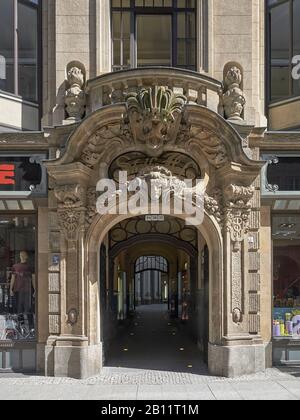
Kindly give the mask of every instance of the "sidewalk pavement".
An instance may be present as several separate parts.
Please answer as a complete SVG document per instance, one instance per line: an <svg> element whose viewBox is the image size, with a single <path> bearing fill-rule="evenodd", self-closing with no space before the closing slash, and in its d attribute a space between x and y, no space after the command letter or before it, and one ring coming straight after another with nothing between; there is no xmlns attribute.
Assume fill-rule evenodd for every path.
<svg viewBox="0 0 300 420"><path fill-rule="evenodd" d="M265 372L236 379L229 379L184 373L169 372L115 368L104 368L100 376L84 380L76 380L65 378L50 378L9 374L0 374L0 400L106 400L110 401L117 400L144 400L149 401L156 400L160 401L164 400L175 401L182 400L186 401L193 400L300 400L300 369L270 369Z"/></svg>

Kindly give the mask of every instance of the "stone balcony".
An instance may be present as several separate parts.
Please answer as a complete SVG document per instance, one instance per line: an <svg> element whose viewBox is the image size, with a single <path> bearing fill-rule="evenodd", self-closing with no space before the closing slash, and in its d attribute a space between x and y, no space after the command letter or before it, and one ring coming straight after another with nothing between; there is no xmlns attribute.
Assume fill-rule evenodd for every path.
<svg viewBox="0 0 300 420"><path fill-rule="evenodd" d="M172 68L153 67L151 68L142 68L129 70L106 74L88 81L85 90L87 97L87 115L88 115L104 106L125 102L126 95L130 92L134 92L142 87L147 88L157 86L161 86L168 87L176 93L185 95L188 99L188 103L201 105L207 107L215 112L219 112L220 98L220 93L222 93L222 83L216 80L192 71Z"/></svg>

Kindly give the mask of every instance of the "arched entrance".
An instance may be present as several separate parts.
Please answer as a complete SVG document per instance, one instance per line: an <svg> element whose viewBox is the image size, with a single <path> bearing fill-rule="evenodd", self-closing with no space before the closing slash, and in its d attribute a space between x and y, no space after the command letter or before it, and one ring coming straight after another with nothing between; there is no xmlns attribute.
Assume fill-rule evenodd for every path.
<svg viewBox="0 0 300 420"><path fill-rule="evenodd" d="M60 232L59 268L49 267L49 334L45 354L48 375L86 377L100 373L103 363L105 330L108 326L104 316L108 289L101 290L99 278L109 280L110 273L109 258L106 258L106 271L100 263L100 256L108 255L111 247L107 240L110 231L133 215L129 211L100 215L97 209L99 195L97 181L105 179L118 183L118 171L127 169L130 177L143 176L171 182L174 188L182 192L182 179L201 179L205 187L203 221L195 226L203 241L203 247L198 254L207 262L205 272L210 279L202 289L204 306L209 307L208 350L202 349L207 355L209 371L215 375L234 376L261 371L265 369L265 349L260 332L260 177L262 163L249 158L244 152L241 138L228 122L209 109L188 102L187 98L164 87L155 86L155 88L137 89L127 97L127 102L102 108L85 119L68 140L63 157L47 163L50 181L49 249L51 249L51 234ZM182 220L185 225L189 216L185 213L177 214L172 207L171 217ZM140 218L151 214L147 205L139 209ZM143 255L158 255L154 249ZM124 201L128 208L129 198ZM193 318L198 327L199 320Z"/></svg>
<svg viewBox="0 0 300 420"><path fill-rule="evenodd" d="M108 250L107 255L100 254L100 274L103 266L108 268L107 276L100 276L100 303L106 308L101 310L101 326L105 365L129 367L174 370L188 369L189 365L202 372L203 360L207 360L208 343L209 307L205 305L205 285L209 285L209 279L204 277L210 272L206 266L210 262L202 258L207 246L203 237L195 227L186 225L184 220L169 216L165 216L158 221L151 221L147 218L141 216L124 220L113 227L103 240ZM105 303L101 298L101 294L107 298ZM107 279L105 285L102 279Z"/></svg>

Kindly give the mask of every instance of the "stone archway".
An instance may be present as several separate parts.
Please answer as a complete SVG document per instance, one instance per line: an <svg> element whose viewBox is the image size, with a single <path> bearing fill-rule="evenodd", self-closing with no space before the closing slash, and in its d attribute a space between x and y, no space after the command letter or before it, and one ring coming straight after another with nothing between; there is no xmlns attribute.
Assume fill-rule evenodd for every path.
<svg viewBox="0 0 300 420"><path fill-rule="evenodd" d="M101 369L101 345L99 321L98 267L100 244L111 227L130 215L116 215L100 216L96 211L96 182L100 179L110 177L110 165L120 156L132 153L142 153L150 158L157 170L157 162L164 154L177 153L190 157L192 162L199 166L206 186L204 223L199 227L210 249L210 297L211 313L210 325L209 366L210 372L217 375L232 376L265 370L265 351L260 334L260 298L259 294L260 272L259 248L260 208L260 172L262 164L247 157L242 148L242 140L234 129L223 118L206 108L196 105L188 105L185 97L162 86L154 89L143 89L128 95L127 103L103 108L84 120L69 139L64 156L47 164L53 190L51 217L52 229L61 231L60 274L60 287L55 300L50 295L49 322L51 335L46 350L46 363L48 367L48 374L84 377L97 374ZM149 209L141 209L141 214L148 214ZM185 219L187 215L173 215ZM166 167L171 173L174 168Z"/></svg>

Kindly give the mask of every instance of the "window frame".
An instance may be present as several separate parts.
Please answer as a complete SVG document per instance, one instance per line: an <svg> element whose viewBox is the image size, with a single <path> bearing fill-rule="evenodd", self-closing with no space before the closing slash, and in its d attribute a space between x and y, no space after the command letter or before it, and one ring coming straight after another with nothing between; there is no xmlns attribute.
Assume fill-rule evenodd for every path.
<svg viewBox="0 0 300 420"><path fill-rule="evenodd" d="M34 312L35 320L35 339L18 340L14 340L11 342L8 340L0 340L0 358L1 356L1 349L6 348L8 343L11 343L11 347L12 349L20 347L22 349L29 344L34 346L37 344L39 335L39 315L38 311L39 285L39 280L38 257L38 214L36 210L24 211L25 210L19 211L6 210L4 211L0 211L0 220L6 217L12 218L13 217L31 217L35 220L34 241L35 250L34 253L34 264L35 286L35 308Z"/></svg>
<svg viewBox="0 0 300 420"><path fill-rule="evenodd" d="M267 93L267 101L266 102L270 105L286 101L295 98L299 98L300 94L293 93L293 84L292 71L293 67L292 63L292 59L294 56L294 0L278 0L276 4L272 5L269 5L269 0L265 0L266 14L266 56L267 60L266 73L267 80L266 87ZM289 80L289 95L276 99L272 99L272 55L272 44L271 40L272 36L271 29L271 11L277 7L278 7L284 4L289 4L289 19L290 25L289 32L289 67L288 65L290 75Z"/></svg>
<svg viewBox="0 0 300 420"><path fill-rule="evenodd" d="M0 93L7 95L12 96L19 98L26 102L39 105L40 112L41 117L41 105L42 101L41 97L42 89L42 70L41 72L42 64L42 38L41 34L42 30L42 4L41 0L38 0L38 5L29 0L10 0L13 1L13 61L14 83L14 92L5 91L0 89ZM29 100L26 98L20 95L19 86L19 44L18 29L19 31L18 22L18 8L19 4L29 7L37 11L37 84L36 101Z"/></svg>
<svg viewBox="0 0 300 420"><path fill-rule="evenodd" d="M196 71L198 62L198 50L197 46L198 42L197 30L198 18L198 12L197 1L195 0L195 7L178 7L177 0L172 0L174 6L168 7L157 7L159 6L147 7L135 6L135 0L130 0L130 7L114 7L111 0L111 11L110 15L111 19L111 40L112 62L112 72L130 69L143 68L137 66L137 16L144 15L167 15L172 17L172 45L171 49L172 63L172 67L184 69L192 71ZM120 65L114 65L114 41L119 40L118 38L114 38L113 27L113 12L130 13L130 65L126 66L121 61ZM189 13L194 13L195 31L195 37L193 38L188 37L184 38L185 42L189 42L193 39L195 46L195 60L194 65L177 65L178 39L178 32L177 17L179 13L185 13L186 19ZM120 44L120 48L121 50L123 37L121 33ZM123 56L122 52L120 50L120 58Z"/></svg>

